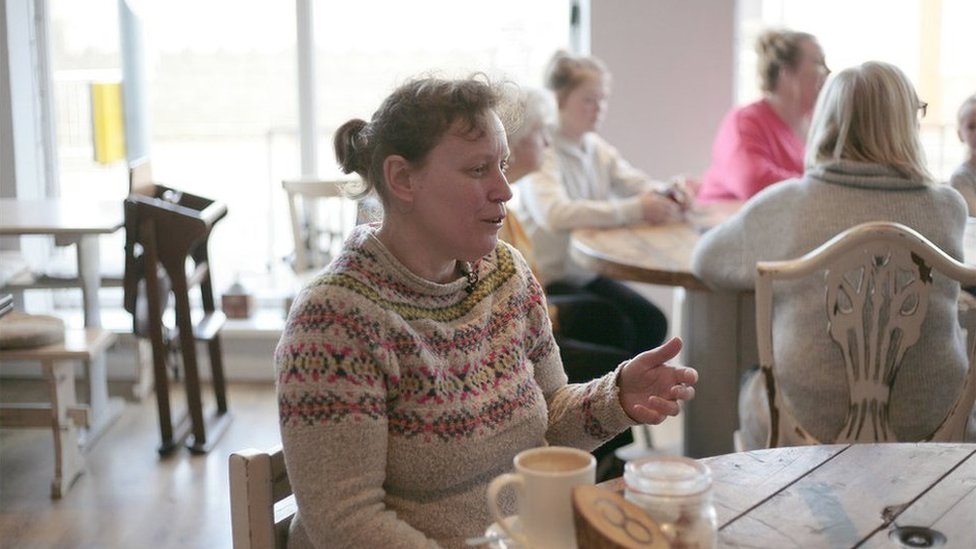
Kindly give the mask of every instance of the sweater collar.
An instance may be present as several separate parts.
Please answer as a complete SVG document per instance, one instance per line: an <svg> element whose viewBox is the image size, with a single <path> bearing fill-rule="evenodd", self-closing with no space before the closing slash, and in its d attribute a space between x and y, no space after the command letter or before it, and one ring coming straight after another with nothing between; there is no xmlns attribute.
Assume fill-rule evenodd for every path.
<svg viewBox="0 0 976 549"><path fill-rule="evenodd" d="M460 292L461 296L468 295L464 290L468 283L468 278L462 277L444 284L437 283L426 279L415 274L399 261L395 256L380 240L377 236L380 226L379 222L355 227L349 238L348 242L352 248L358 248L374 256L376 260L382 266L380 270L389 273L401 284L419 293L434 296L442 296ZM475 264L474 268L483 268L484 258Z"/></svg>
<svg viewBox="0 0 976 549"><path fill-rule="evenodd" d="M925 182L910 179L901 174L891 167L879 164L845 160L840 160L817 165L807 169L807 174L814 178L827 183L867 189L903 190L927 188Z"/></svg>

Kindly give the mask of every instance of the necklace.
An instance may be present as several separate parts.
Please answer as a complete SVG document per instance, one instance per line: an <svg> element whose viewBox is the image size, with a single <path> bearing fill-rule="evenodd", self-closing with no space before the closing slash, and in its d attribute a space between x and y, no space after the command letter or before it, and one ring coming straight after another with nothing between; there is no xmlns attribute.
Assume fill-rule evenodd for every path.
<svg viewBox="0 0 976 549"><path fill-rule="evenodd" d="M479 280L479 274L476 268L470 262L461 262L461 271L466 276L467 284L465 287L465 291L469 294L473 293L475 287Z"/></svg>

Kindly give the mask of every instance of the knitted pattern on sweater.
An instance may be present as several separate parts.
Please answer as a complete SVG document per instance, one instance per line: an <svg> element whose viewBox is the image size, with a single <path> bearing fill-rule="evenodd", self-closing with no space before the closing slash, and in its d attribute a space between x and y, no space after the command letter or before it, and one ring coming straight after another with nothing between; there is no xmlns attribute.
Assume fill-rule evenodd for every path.
<svg viewBox="0 0 976 549"><path fill-rule="evenodd" d="M511 468L511 458L521 450L550 443L590 450L632 424L619 405L615 372L584 385L567 385L548 321L543 294L521 256L504 244L473 265L480 277L470 293L464 278L445 284L432 283L411 273L375 238L376 227L365 226L353 232L342 254L298 296L276 352L280 419L286 462L300 510L292 526L290 546L367 547L461 547L465 537L479 535L491 521L485 500L488 481Z"/></svg>

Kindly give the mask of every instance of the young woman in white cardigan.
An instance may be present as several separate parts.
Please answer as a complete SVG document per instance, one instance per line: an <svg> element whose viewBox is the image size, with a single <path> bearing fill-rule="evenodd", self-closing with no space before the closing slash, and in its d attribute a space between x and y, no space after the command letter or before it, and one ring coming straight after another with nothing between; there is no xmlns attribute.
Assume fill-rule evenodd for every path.
<svg viewBox="0 0 976 549"><path fill-rule="evenodd" d="M596 133L605 113L609 94L610 74L600 59L557 52L547 71L546 85L556 96L559 119L550 133L551 143L539 170L523 178L520 184L521 219L535 251L539 275L548 295L584 295L610 304L618 312L615 319L591 319L592 329L601 333L594 336L610 345L638 352L661 344L667 332L667 319L653 304L620 282L594 274L573 263L569 255L570 232L575 228L612 227L644 222L661 223L678 220L683 210L682 202L669 198L668 188L632 166L606 141ZM622 322L624 329L602 330L605 326L618 325Z"/></svg>

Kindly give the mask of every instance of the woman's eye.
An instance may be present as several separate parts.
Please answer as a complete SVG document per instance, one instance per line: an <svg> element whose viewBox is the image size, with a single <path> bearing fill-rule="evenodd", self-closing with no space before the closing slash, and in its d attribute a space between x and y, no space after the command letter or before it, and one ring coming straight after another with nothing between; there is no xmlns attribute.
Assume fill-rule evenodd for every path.
<svg viewBox="0 0 976 549"><path fill-rule="evenodd" d="M484 175L487 171L487 166L483 165L473 168L471 171L474 175L479 176Z"/></svg>
<svg viewBox="0 0 976 549"><path fill-rule="evenodd" d="M507 173L508 170L510 166L509 162L506 160L500 163L500 168L503 173Z"/></svg>

